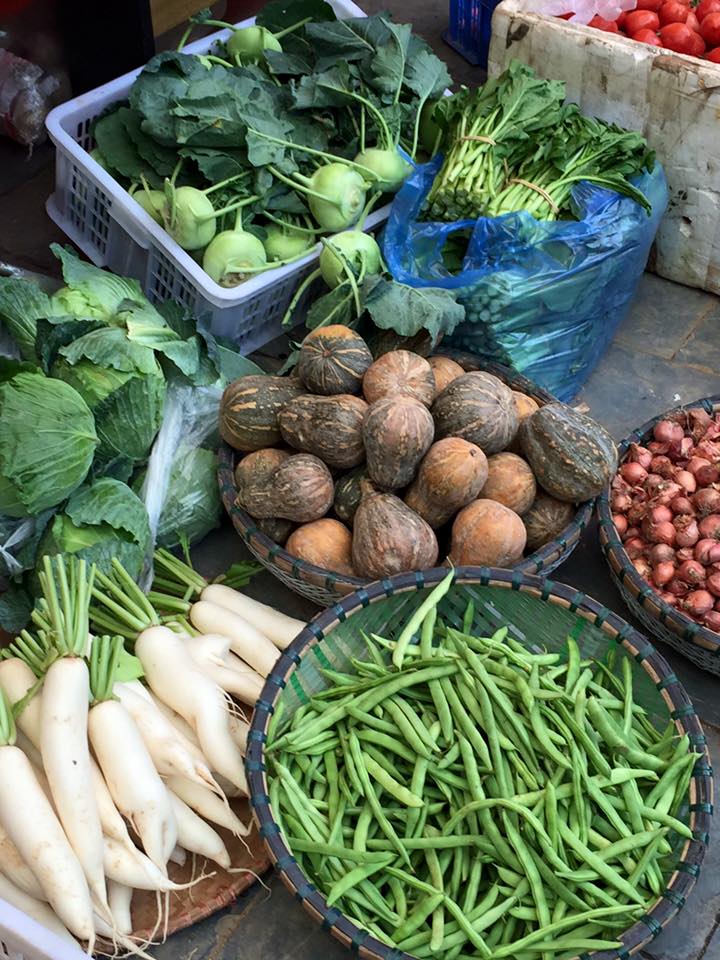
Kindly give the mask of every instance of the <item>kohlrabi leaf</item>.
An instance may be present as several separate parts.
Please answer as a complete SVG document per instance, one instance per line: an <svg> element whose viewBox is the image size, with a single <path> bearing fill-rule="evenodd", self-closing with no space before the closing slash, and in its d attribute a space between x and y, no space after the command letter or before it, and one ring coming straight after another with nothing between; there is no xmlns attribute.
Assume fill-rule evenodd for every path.
<svg viewBox="0 0 720 960"><path fill-rule="evenodd" d="M315 300L309 308L306 317L306 325L310 329L331 324L337 324L346 325L354 318L356 310L352 287L348 281L339 285L329 292Z"/></svg>
<svg viewBox="0 0 720 960"><path fill-rule="evenodd" d="M0 512L13 516L36 515L59 503L75 490L88 473L98 441L93 415L84 399L69 385L41 374L22 371L0 385Z"/></svg>
<svg viewBox="0 0 720 960"><path fill-rule="evenodd" d="M465 308L457 302L453 293L444 289L427 287L415 288L380 277L370 277L363 284L365 308L376 326L382 329L391 329L403 336L412 336L425 329L436 343L440 335L451 334L455 327L465 319Z"/></svg>
<svg viewBox="0 0 720 960"><path fill-rule="evenodd" d="M316 22L336 20L336 15L331 5L323 0L271 0L263 6L257 17L256 21L257 25L265 27L273 32L278 32L299 23L307 18Z"/></svg>
<svg viewBox="0 0 720 960"><path fill-rule="evenodd" d="M233 150L229 148L215 149L208 147L182 147L178 152L179 156L189 159L196 164L203 177L211 183L217 183L238 175L248 168L246 151L242 150Z"/></svg>
<svg viewBox="0 0 720 960"><path fill-rule="evenodd" d="M92 317L106 320L111 318L124 300L132 300L141 303L146 302L140 286L136 280L117 276L80 259L73 251L55 243L50 245L52 251L61 262L63 275L66 286L52 297L53 313L59 316Z"/></svg>
<svg viewBox="0 0 720 960"><path fill-rule="evenodd" d="M127 134L132 141L139 155L145 163L151 167L161 181L164 177L171 176L175 168L178 157L175 149L160 144L142 130L142 123L141 118L134 110L127 108L122 115L123 123Z"/></svg>
<svg viewBox="0 0 720 960"><path fill-rule="evenodd" d="M171 112L171 107L186 94L191 80L207 73L207 65L196 56L171 51L167 51L154 56L143 69L133 84L129 94L129 104L142 118L141 122L143 131L161 144L171 147L177 146L175 126L175 118Z"/></svg>
<svg viewBox="0 0 720 960"><path fill-rule="evenodd" d="M309 59L304 58L302 55L276 51L266 50L265 57L273 73L277 75L286 76L300 76L312 74L313 66Z"/></svg>
<svg viewBox="0 0 720 960"><path fill-rule="evenodd" d="M13 637L27 626L33 606L33 602L29 594L20 584L10 583L0 594L0 628Z"/></svg>
<svg viewBox="0 0 720 960"><path fill-rule="evenodd" d="M396 24L389 20L383 20L390 34L388 41L378 48L376 53L369 62L370 71L372 78L372 86L386 94L390 94L398 100L405 73L407 61L407 53L412 31L409 24Z"/></svg>
<svg viewBox="0 0 720 960"><path fill-rule="evenodd" d="M416 55L408 58L405 70L404 83L422 101L435 99L441 96L446 88L450 86L452 80L444 63L429 50L421 48Z"/></svg>

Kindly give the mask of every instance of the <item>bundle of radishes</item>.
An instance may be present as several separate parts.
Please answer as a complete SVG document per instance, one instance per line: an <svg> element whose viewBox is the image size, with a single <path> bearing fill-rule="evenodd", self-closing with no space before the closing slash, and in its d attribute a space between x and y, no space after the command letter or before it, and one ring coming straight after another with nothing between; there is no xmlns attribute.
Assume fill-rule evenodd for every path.
<svg viewBox="0 0 720 960"><path fill-rule="evenodd" d="M615 525L630 559L639 574L657 589L662 599L689 617L716 632L720 632L720 413L713 417L701 408L693 408L658 422L653 429L653 438L645 447L633 443L611 486L611 508Z"/></svg>
<svg viewBox="0 0 720 960"><path fill-rule="evenodd" d="M248 795L243 760L249 725L235 698L252 707L276 659L304 625L225 586L207 583L178 561L197 580L186 592L156 593L152 604L117 561L110 577L62 555L46 561L41 578L43 597L33 614L36 633L22 632L0 661L0 896L62 936L72 935L92 952L97 936L131 953L142 953L142 946L132 939L132 890L148 890L163 894L182 889L168 877L168 862L183 862L188 853L231 870L231 859L216 825L241 838L250 831L231 808L229 798ZM199 601L191 604L186 595L202 588ZM178 616L187 611L195 628ZM158 930L163 922L163 908L158 909Z"/></svg>
<svg viewBox="0 0 720 960"><path fill-rule="evenodd" d="M701 0L697 4L688 0L638 0L634 9L622 11L616 19L610 20L596 15L587 24L602 31L626 36L640 42L720 63L720 0ZM563 14L562 19L569 19L573 14Z"/></svg>

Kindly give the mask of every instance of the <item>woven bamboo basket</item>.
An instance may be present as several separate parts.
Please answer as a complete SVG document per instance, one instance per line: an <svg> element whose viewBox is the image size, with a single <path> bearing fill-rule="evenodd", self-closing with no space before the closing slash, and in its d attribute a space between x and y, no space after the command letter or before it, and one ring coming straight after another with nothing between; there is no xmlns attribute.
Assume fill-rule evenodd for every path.
<svg viewBox="0 0 720 960"><path fill-rule="evenodd" d="M322 606L330 605L371 581L355 577L341 575L305 562L293 556L259 530L253 518L235 503L237 492L233 472L240 456L228 444L222 444L219 451L218 476L223 502L236 530L253 556L290 589ZM587 501L579 506L575 517L559 536L519 562L514 569L533 574L548 574L564 561L576 547L592 515L593 501ZM542 405L555 401L553 396L519 374L501 365L482 361L469 353L446 353L467 371L484 370L496 376L514 390L525 393Z"/></svg>
<svg viewBox="0 0 720 960"><path fill-rule="evenodd" d="M672 647L704 670L720 676L720 635L695 622L662 600L654 588L636 571L623 546L612 519L608 489L598 500L597 508L599 519L600 542L614 581L630 610L651 634ZM649 421L631 433L618 448L621 462L631 443L642 444L650 439L654 425L671 414L697 407L702 408L711 414L720 412L720 395L714 395L664 413Z"/></svg>
<svg viewBox="0 0 720 960"><path fill-rule="evenodd" d="M707 846L713 802L712 772L703 729L684 688L646 637L605 607L571 587L512 570L466 567L457 569L455 584L439 604L438 613L446 624L460 628L469 599L476 605L472 631L489 636L500 626L507 625L515 638L532 648L560 649L569 633L575 637L584 656L605 657L612 649L619 652L614 668L620 672L623 656L631 660L634 696L660 729L673 717L679 733L688 733L692 749L704 755L696 762L684 809L678 813L691 827L695 840L683 840L674 848L676 859L666 880L667 887L646 915L618 937L624 947L592 954L594 960L625 960L655 938L682 908L698 876ZM272 713L282 704L282 724L311 696L328 686L321 668L329 666L342 671L352 671L351 658L366 654L361 634L378 633L391 640L424 599L428 591L447 575L447 569L437 568L430 571L404 574L366 586L316 616L282 655L268 679L253 718L247 766L254 815L271 858L285 884L314 919L365 960L413 960L408 953L392 949L347 919L337 908L328 909L324 897L306 877L283 840L269 800L269 785L264 762L264 746Z"/></svg>

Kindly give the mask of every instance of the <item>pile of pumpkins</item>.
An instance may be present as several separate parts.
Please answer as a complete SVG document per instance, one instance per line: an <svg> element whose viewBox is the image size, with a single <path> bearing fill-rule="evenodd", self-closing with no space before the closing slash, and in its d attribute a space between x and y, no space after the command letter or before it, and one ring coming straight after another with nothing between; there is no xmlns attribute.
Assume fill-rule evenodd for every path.
<svg viewBox="0 0 720 960"><path fill-rule="evenodd" d="M599 494L617 469L616 448L609 434L596 422L558 401L541 406L488 372L467 372L451 358L441 355L425 357L405 349L392 350L374 359L365 341L347 326L334 325L314 330L302 343L293 377L245 376L228 385L221 402L220 433L225 442L243 454L235 469L237 504L255 520L258 527L294 556L336 574L375 579L402 572L430 568L439 562L509 567L558 536L574 516L577 504Z"/></svg>

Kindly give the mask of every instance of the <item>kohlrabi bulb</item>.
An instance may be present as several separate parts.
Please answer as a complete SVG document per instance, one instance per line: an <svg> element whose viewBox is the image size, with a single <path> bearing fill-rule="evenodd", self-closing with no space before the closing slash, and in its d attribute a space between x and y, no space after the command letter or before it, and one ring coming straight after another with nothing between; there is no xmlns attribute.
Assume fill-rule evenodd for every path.
<svg viewBox="0 0 720 960"><path fill-rule="evenodd" d="M214 281L224 287L236 286L247 278L249 270L253 274L257 268L265 266L267 258L262 242L252 234L239 230L229 230L218 234L209 244L203 256L203 268Z"/></svg>
<svg viewBox="0 0 720 960"><path fill-rule="evenodd" d="M379 273L382 263L381 252L373 236L360 230L348 230L328 238L320 255L319 264L324 281L331 288L336 287L346 279L347 275L343 261L335 250L339 252L358 274L363 268L366 275Z"/></svg>
<svg viewBox="0 0 720 960"><path fill-rule="evenodd" d="M282 51L281 45L272 33L264 27L250 26L235 30L226 43L228 55L233 59L237 58L243 64L257 63L261 58L265 50Z"/></svg>
<svg viewBox="0 0 720 960"><path fill-rule="evenodd" d="M331 162L317 169L310 179L310 187L318 196L308 195L308 203L311 211L318 224L325 230L334 232L344 230L357 222L364 208L366 197L366 184L360 173L345 164L338 162Z"/></svg>

